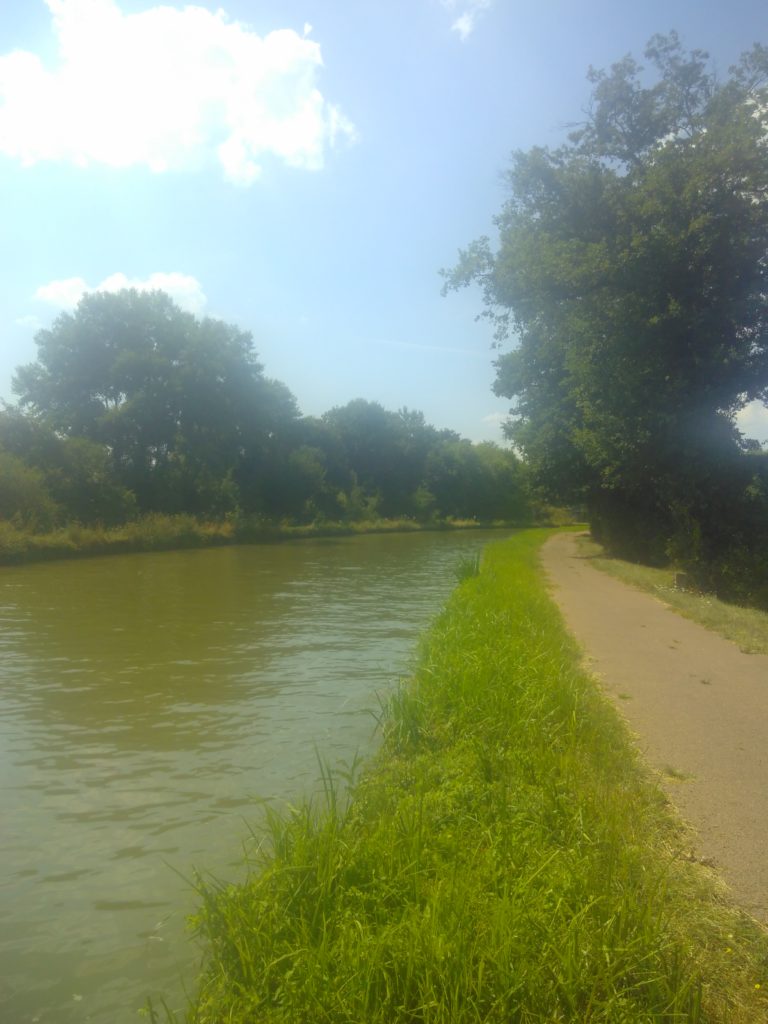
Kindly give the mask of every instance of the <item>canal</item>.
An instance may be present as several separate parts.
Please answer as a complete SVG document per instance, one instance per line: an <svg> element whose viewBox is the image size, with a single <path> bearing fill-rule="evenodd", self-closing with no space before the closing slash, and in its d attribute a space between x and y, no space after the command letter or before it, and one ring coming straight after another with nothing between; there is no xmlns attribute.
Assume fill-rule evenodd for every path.
<svg viewBox="0 0 768 1024"><path fill-rule="evenodd" d="M191 881L196 869L227 880L241 878L244 843L265 802L278 807L312 793L318 778L316 750L332 765L373 751L378 703L407 672L420 635L455 586L455 565L501 535L474 531L370 536L103 558L0 569L0 1020L20 1024L135 1023L148 994L165 994L171 1006L185 1006L184 988L194 988L202 955L187 934L186 920L197 904Z"/></svg>

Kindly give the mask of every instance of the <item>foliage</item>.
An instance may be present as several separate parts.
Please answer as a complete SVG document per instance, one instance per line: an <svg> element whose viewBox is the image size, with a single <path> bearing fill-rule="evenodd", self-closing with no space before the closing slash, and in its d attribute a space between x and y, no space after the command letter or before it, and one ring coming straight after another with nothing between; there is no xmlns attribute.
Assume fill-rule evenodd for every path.
<svg viewBox="0 0 768 1024"><path fill-rule="evenodd" d="M82 437L107 447L116 478L136 495L140 510L227 512L232 505L221 485L247 458L251 464L269 449L277 433L298 416L294 399L283 385L265 379L253 352L251 335L210 317L200 320L181 310L165 293L128 290L117 293L90 293L82 298L74 314L62 313L50 329L37 333L38 362L18 369L13 385L21 403L63 436Z"/></svg>
<svg viewBox="0 0 768 1024"><path fill-rule="evenodd" d="M243 515L208 521L186 514L149 513L118 526L86 525L71 522L43 532L39 528L32 530L22 517L0 518L0 564L20 564L34 561L136 552L250 543L266 543L322 537L335 537L373 533L413 532L425 529L454 530L470 530L489 526L472 521L448 520L419 525L413 518L369 519L350 522L326 521L298 524L286 521L279 522L257 515ZM38 527L39 519L35 518L34 525Z"/></svg>
<svg viewBox="0 0 768 1024"><path fill-rule="evenodd" d="M6 409L0 413L0 446L21 460L38 474L56 506L56 515L42 518L37 524L40 529L50 526L53 521L72 520L87 524L100 523L113 525L135 516L136 504L133 494L116 481L108 451L104 446L83 438L60 435L39 419Z"/></svg>
<svg viewBox="0 0 768 1024"><path fill-rule="evenodd" d="M358 487L365 496L375 499L375 513L385 516L423 511L424 497L421 493L418 504L415 496L424 482L425 464L430 450L445 436L455 436L449 431L440 432L426 423L422 413L404 408L397 412L386 411L379 403L356 399L341 407L333 408L323 416L323 422L336 440L338 451L352 478L354 487Z"/></svg>
<svg viewBox="0 0 768 1024"><path fill-rule="evenodd" d="M529 532L487 549L480 574L463 582L428 636L413 678L396 693L384 722L384 748L376 761L354 788L351 802L341 801L326 774L325 803L280 815L270 813L245 885L200 881L201 906L195 923L209 950L207 970L189 1019L197 1024L294 1021L449 1024L570 1021L639 1024L649 1021L750 1022L765 1018L766 936L757 926L725 907L700 867L680 857L687 844L682 826L670 819L660 792L644 777L622 724L579 666L579 654L566 634L537 570L536 552L543 535Z"/></svg>
<svg viewBox="0 0 768 1024"><path fill-rule="evenodd" d="M444 441L429 453L426 472L426 484L434 495L437 505L448 514L459 517L472 517L485 520L502 519L519 522L529 521L531 514L530 500L524 466L513 453L488 442L477 445L458 439Z"/></svg>
<svg viewBox="0 0 768 1024"><path fill-rule="evenodd" d="M106 527L99 524L83 525L74 521L47 531L32 531L0 517L0 564L15 564L35 561L112 554L209 546L235 542L236 536L232 524L202 522L187 514L169 515L151 513L118 526Z"/></svg>
<svg viewBox="0 0 768 1024"><path fill-rule="evenodd" d="M19 527L35 530L50 528L56 518L58 510L44 482L42 474L12 454L0 448L0 520L7 520Z"/></svg>
<svg viewBox="0 0 768 1024"><path fill-rule="evenodd" d="M744 533L745 495L755 488L754 470L734 421L735 414L748 400L768 398L768 136L768 49L757 44L721 83L708 69L704 52L684 53L675 33L653 37L644 53L657 74L650 84L642 66L628 56L606 71L590 71L592 101L586 122L559 148L516 153L506 179L510 195L496 221L500 239L495 253L487 238L470 245L447 277L446 288L478 282L499 343L515 331L519 346L497 358L496 392L515 400L508 432L525 455L535 480L550 498L567 502L587 501L597 529L606 542L636 556L659 560L670 542L698 530L704 547L688 556L691 564L705 564L723 553L722 524Z"/></svg>
<svg viewBox="0 0 768 1024"><path fill-rule="evenodd" d="M116 525L140 514L191 515L246 522L289 519L299 525L411 517L420 522L435 522L446 517L521 520L530 518L526 480L517 456L492 444L476 445L426 423L422 413L407 409L391 412L374 402L356 399L317 418L300 416L293 397L283 384L266 378L253 350L252 337L234 326L185 313L164 293L125 292L85 295L74 313L66 313L37 335L38 361L18 369L14 382L21 408L0 412L0 445L39 473L63 520Z"/></svg>

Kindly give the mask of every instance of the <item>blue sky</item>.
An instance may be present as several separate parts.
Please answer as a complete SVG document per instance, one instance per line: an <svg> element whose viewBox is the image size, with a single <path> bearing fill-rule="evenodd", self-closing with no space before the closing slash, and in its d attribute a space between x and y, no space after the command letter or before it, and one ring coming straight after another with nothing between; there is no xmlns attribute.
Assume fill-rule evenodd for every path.
<svg viewBox="0 0 768 1024"><path fill-rule="evenodd" d="M191 311L220 317L251 331L267 374L288 384L304 413L318 414L357 397L423 410L428 421L476 440L498 440L507 402L494 397L490 328L474 320L482 305L476 290L441 298L438 270L453 263L459 248L493 230L492 219L504 199L500 176L513 149L558 144L588 102L587 66L606 66L632 50L638 57L651 34L675 28L687 46L707 49L721 75L755 41L768 42L765 0L650 0L642 5L603 0L263 0L155 4L150 0L23 0L0 8L0 173L5 198L0 246L0 396L10 400L12 370L35 357L34 333L76 302L83 289L163 286ZM748 433L768 440L768 415L761 408L743 418Z"/></svg>

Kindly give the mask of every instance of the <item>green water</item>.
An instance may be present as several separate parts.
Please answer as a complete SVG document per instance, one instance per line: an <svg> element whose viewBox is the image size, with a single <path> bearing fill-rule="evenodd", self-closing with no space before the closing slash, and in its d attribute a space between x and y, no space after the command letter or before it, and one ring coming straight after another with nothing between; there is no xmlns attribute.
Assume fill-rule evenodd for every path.
<svg viewBox="0 0 768 1024"><path fill-rule="evenodd" d="M454 569L459 559L479 551L490 535L471 532L366 537L107 558L0 569L0 1021L13 1024L135 1023L148 994L165 993L173 1007L184 1006L184 986L194 986L200 955L184 929L197 901L188 881L195 866L227 879L239 878L248 821L258 820L260 802L282 803L312 791L317 781L316 747L333 763L373 749L377 694L386 694L407 670L418 637L455 585Z"/></svg>

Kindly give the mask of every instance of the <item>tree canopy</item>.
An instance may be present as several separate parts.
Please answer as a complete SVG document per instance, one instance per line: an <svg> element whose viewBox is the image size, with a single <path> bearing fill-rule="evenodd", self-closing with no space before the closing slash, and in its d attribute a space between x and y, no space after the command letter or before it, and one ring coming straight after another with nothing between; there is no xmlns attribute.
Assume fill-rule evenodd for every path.
<svg viewBox="0 0 768 1024"><path fill-rule="evenodd" d="M263 454L277 435L299 416L294 398L283 385L266 379L254 353L251 335L221 321L208 318L200 320L182 310L163 292L142 293L129 289L118 293L86 294L73 314L61 314L51 328L37 333L38 361L18 369L13 385L21 404L62 435L83 438L107 446L117 478L137 495L141 507L202 512L227 499L218 492L246 455Z"/></svg>
<svg viewBox="0 0 768 1024"><path fill-rule="evenodd" d="M509 195L496 219L498 245L483 237L461 253L458 265L446 274L446 289L479 282L498 345L518 341L497 359L496 393L514 400L507 432L525 456L539 484L558 500L588 502L594 522L646 555L660 554L681 531L710 537L727 491L734 516L758 465L740 457L746 447L735 425L735 415L750 399L768 399L768 48L756 44L722 82L708 69L706 53L684 51L675 33L652 37L644 53L654 77L629 55L605 71L589 70L592 93L585 119L559 148L515 153L505 179Z"/></svg>
<svg viewBox="0 0 768 1024"><path fill-rule="evenodd" d="M128 290L113 294L91 294L36 336L39 360L18 370L14 382L20 406L0 413L0 488L6 491L0 516L34 529L60 521L116 523L140 512L188 512L206 516L287 517L295 521L406 516L423 520L450 515L483 519L524 519L528 513L525 474L515 454L492 445L472 445L451 431L435 429L415 410L388 411L375 402L356 399L317 418L300 416L294 397L284 385L265 377L250 334L224 322L185 314L165 293Z"/></svg>

